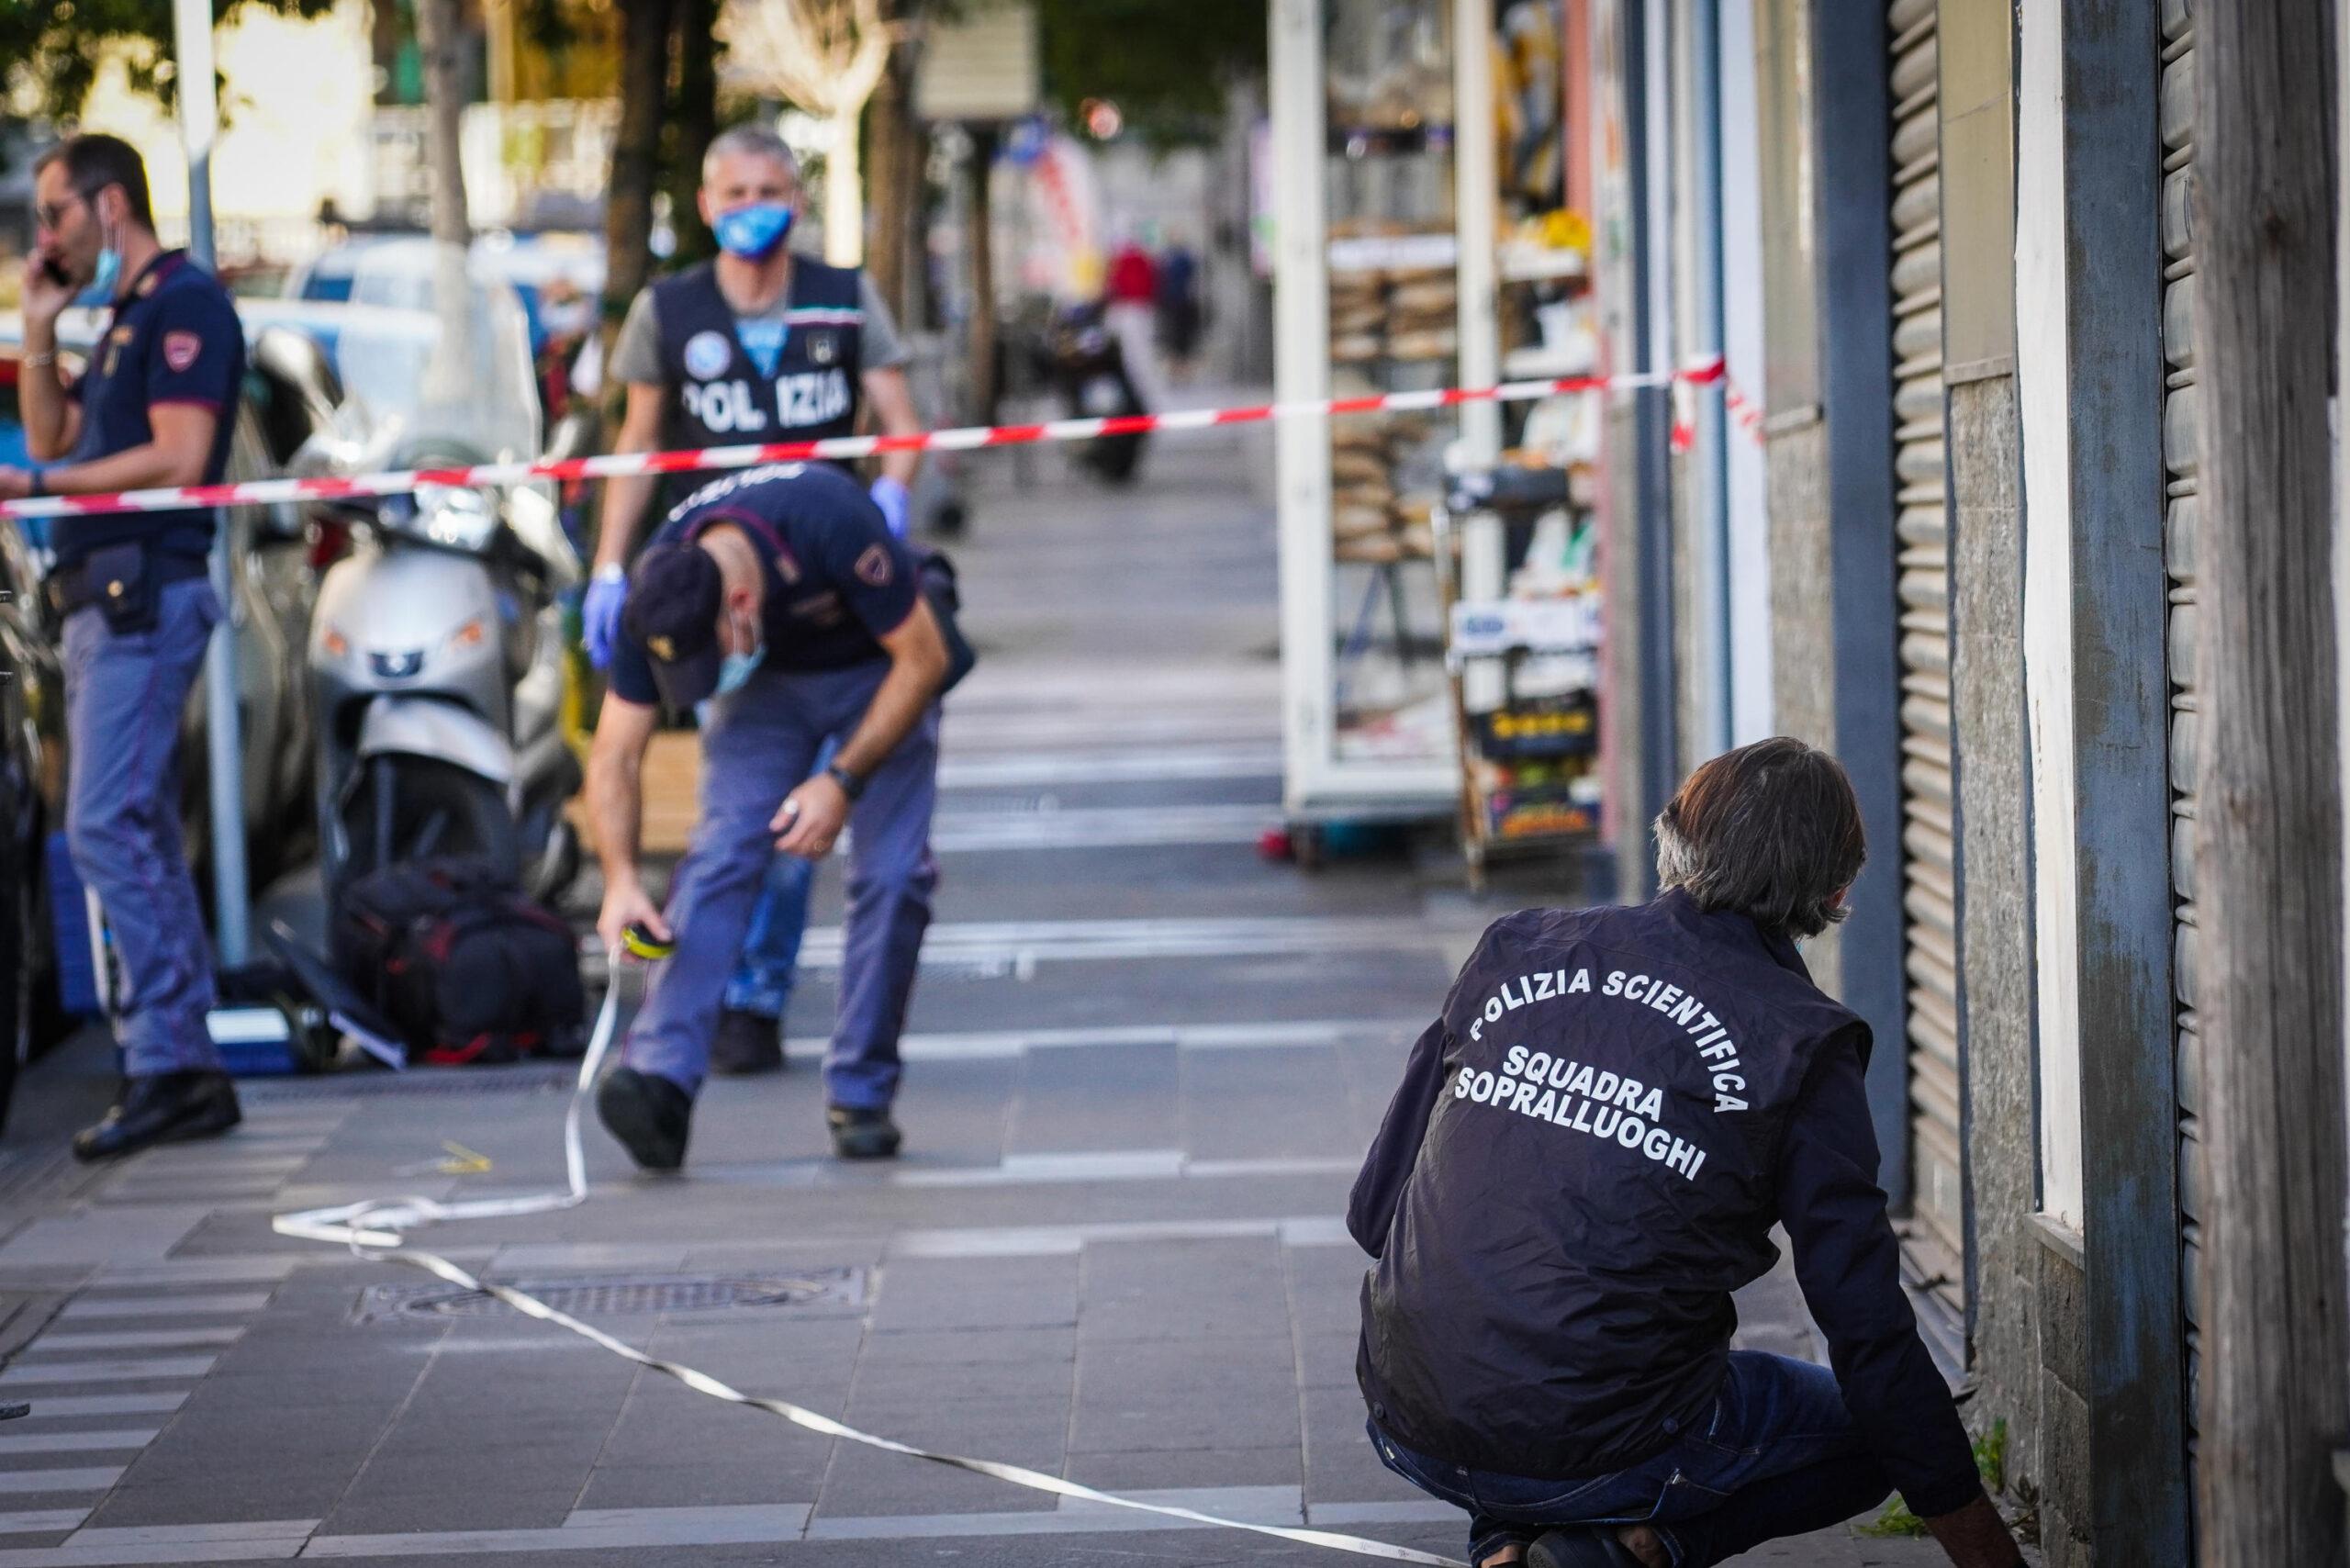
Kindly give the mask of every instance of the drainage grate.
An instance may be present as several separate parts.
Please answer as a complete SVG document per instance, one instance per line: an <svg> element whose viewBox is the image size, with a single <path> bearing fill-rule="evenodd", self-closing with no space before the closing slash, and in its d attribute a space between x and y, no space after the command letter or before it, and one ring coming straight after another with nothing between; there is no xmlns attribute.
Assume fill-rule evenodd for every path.
<svg viewBox="0 0 2350 1568"><path fill-rule="evenodd" d="M787 1275L683 1275L575 1276L548 1280L500 1282L558 1310L584 1316L713 1313L754 1309L859 1308L865 1301L865 1270L843 1268ZM363 1323L431 1317L520 1316L517 1311L490 1294L442 1283L374 1286L362 1294L355 1317Z"/></svg>

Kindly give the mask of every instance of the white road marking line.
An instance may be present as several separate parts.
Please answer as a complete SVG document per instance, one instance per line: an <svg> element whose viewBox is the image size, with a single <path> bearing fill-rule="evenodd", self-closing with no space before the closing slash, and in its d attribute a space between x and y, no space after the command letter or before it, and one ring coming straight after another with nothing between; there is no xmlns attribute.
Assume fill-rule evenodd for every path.
<svg viewBox="0 0 2350 1568"><path fill-rule="evenodd" d="M1357 1041L1393 1041L1400 1048L1426 1026L1427 1019L1396 1018L1331 1021L1270 1021L1232 1024L1154 1025L912 1034L901 1037L901 1056L906 1061L999 1059L1021 1057L1031 1051L1077 1047L1170 1046L1185 1051L1321 1047ZM824 1040L798 1041L787 1052L795 1060L822 1061L827 1049Z"/></svg>
<svg viewBox="0 0 2350 1568"><path fill-rule="evenodd" d="M1279 810L1267 804L1080 808L1024 812L943 812L934 822L930 841L939 853L965 853L1254 844L1266 829L1278 824Z"/></svg>
<svg viewBox="0 0 2350 1568"><path fill-rule="evenodd" d="M984 757L945 756L937 776L941 790L1082 785L1102 783L1281 778L1283 763L1281 748L1270 745L1123 752L1096 750Z"/></svg>
<svg viewBox="0 0 2350 1568"><path fill-rule="evenodd" d="M162 1414L177 1410L186 1401L187 1394L179 1392L162 1393L39 1397L30 1414L10 1423L5 1430L10 1432L53 1418L139 1414Z"/></svg>
<svg viewBox="0 0 2350 1568"><path fill-rule="evenodd" d="M23 1471L0 1471L0 1494L38 1494L97 1491L108 1490L125 1472L123 1465Z"/></svg>
<svg viewBox="0 0 2350 1568"><path fill-rule="evenodd" d="M175 1350L233 1344L245 1331L244 1325L196 1327L86 1332L46 1332L26 1348L25 1354L43 1354L69 1351Z"/></svg>
<svg viewBox="0 0 2350 1568"><path fill-rule="evenodd" d="M1360 919L1297 916L1293 917L1110 920L947 924L929 928L921 959L926 965L1012 965L1015 970L1040 961L1131 961L1136 959L1306 956L1358 952L1442 951L1445 944L1461 935L1417 916ZM837 969L842 960L843 929L837 925L810 928L800 956L801 966Z"/></svg>
<svg viewBox="0 0 2350 1568"><path fill-rule="evenodd" d="M0 1387L67 1384L71 1383L202 1378L215 1363L218 1357L208 1356L112 1359L90 1361L43 1363L17 1362L0 1372Z"/></svg>
<svg viewBox="0 0 2350 1568"><path fill-rule="evenodd" d="M161 1428L134 1428L68 1433L42 1433L0 1436L0 1457L40 1453L93 1452L142 1449L158 1436Z"/></svg>
<svg viewBox="0 0 2350 1568"><path fill-rule="evenodd" d="M62 1320L172 1317L257 1313L266 1309L270 1298L266 1293L218 1293L151 1297L76 1298L59 1314Z"/></svg>

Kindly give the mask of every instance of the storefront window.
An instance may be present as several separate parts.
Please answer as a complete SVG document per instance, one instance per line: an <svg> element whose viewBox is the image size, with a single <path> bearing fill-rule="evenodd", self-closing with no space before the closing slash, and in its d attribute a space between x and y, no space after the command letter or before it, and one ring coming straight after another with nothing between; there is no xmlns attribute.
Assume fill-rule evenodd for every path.
<svg viewBox="0 0 2350 1568"><path fill-rule="evenodd" d="M1330 391L1337 398L1445 387L1457 382L1458 316L1454 193L1453 71L1449 0L1330 0L1325 11ZM1450 414L1417 413L1342 418L1332 422L1331 512L1334 758L1337 763L1440 761L1451 755L1452 741L1430 518L1443 489L1443 450L1458 431Z"/></svg>

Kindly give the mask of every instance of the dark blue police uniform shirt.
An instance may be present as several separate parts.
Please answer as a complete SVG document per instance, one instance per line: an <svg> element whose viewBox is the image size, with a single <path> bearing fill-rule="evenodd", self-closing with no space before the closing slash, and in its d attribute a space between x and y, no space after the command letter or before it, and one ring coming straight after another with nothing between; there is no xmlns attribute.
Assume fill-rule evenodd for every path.
<svg viewBox="0 0 2350 1568"><path fill-rule="evenodd" d="M144 268L109 316L84 372L68 392L83 408L79 437L66 462L84 463L147 444L154 439L149 410L162 405L191 404L211 409L218 417L203 481L215 484L225 471L246 359L242 332L230 297L218 282L177 251L166 251ZM76 564L92 550L131 539L150 539L159 551L200 558L208 549L216 516L210 509L57 519L50 531L60 565Z"/></svg>
<svg viewBox="0 0 2350 1568"><path fill-rule="evenodd" d="M672 543L722 522L735 522L752 541L767 572L763 618L766 652L761 669L800 673L845 668L888 656L878 640L898 629L912 611L918 591L916 564L860 485L830 465L788 464L755 467L706 485L672 510L653 542ZM616 640L609 689L624 700L650 706L660 700L643 644L624 634Z"/></svg>

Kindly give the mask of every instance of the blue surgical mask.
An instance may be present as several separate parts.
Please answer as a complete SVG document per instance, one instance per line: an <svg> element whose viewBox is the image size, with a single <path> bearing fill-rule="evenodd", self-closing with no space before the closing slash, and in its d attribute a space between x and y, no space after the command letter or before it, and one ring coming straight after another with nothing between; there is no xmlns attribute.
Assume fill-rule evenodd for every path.
<svg viewBox="0 0 2350 1568"><path fill-rule="evenodd" d="M721 214L712 224L713 234L722 250L746 260L764 260L787 239L794 219L794 208L786 202L758 202L737 207Z"/></svg>
<svg viewBox="0 0 2350 1568"><path fill-rule="evenodd" d="M744 653L729 653L723 656L714 695L719 696L730 695L743 688L762 665L767 651L762 639L760 644Z"/></svg>
<svg viewBox="0 0 2350 1568"><path fill-rule="evenodd" d="M110 246L101 250L97 259L92 283L76 297L75 304L85 307L103 307L111 303L120 278L122 256L118 249Z"/></svg>

